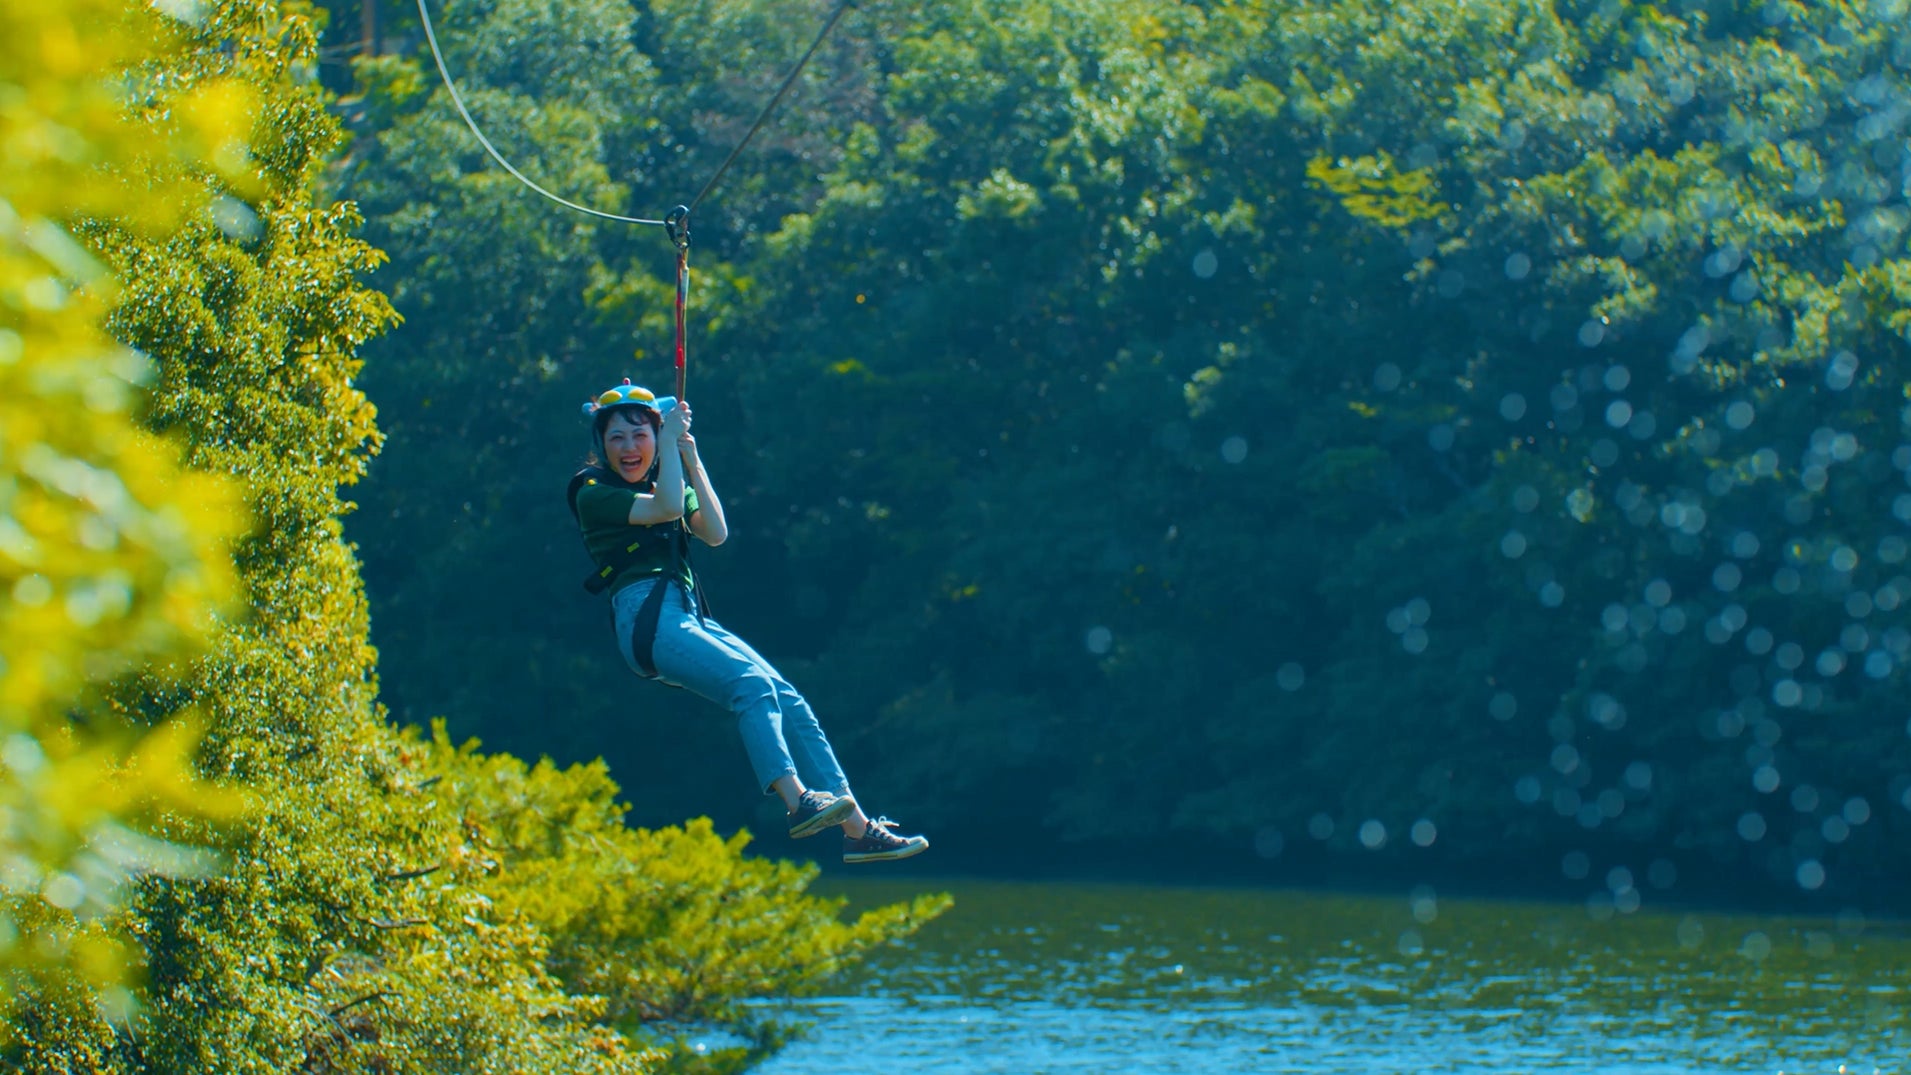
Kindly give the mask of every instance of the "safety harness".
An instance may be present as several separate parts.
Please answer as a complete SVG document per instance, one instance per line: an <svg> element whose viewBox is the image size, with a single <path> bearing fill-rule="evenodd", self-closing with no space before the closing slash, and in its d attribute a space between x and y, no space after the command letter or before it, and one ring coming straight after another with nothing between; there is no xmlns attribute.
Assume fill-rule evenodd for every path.
<svg viewBox="0 0 1911 1075"><path fill-rule="evenodd" d="M633 624L629 644L632 658L644 679L659 679L654 660L654 647L665 591L671 585L681 586L686 575L691 581L688 592L693 599L692 607L700 622L709 615L703 587L697 579L690 558L689 533L684 520L678 519L671 540L672 560L670 568L651 589L640 606ZM653 486L651 482L629 483L605 468L589 464L572 475L567 490L567 500L574 519L581 525L577 501L579 492L586 484L599 483L646 492ZM583 588L592 595L603 594L621 573L638 561L637 550L642 542L630 542L583 580ZM615 628L615 606L609 611Z"/></svg>

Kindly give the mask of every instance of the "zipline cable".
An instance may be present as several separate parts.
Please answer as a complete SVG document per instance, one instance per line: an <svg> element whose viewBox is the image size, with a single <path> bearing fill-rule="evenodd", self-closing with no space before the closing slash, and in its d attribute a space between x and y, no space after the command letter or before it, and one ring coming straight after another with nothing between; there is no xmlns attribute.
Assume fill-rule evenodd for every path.
<svg viewBox="0 0 1911 1075"><path fill-rule="evenodd" d="M674 361L676 398L684 399L686 369L685 346L689 274L688 268L689 218L693 209L706 197L772 114L845 11L854 6L854 0L841 0L820 31L741 139L689 204L677 206L662 220L624 216L581 205L550 192L520 172L486 138L465 105L450 74L424 0L416 1L429 46L448 94L464 122L490 157L521 183L543 197L578 212L619 222L664 227L676 250L677 273L675 303L676 332Z"/></svg>
<svg viewBox="0 0 1911 1075"><path fill-rule="evenodd" d="M665 221L619 215L571 202L543 188L512 166L484 135L467 109L450 75L438 43L424 0L416 0L427 39L439 72L454 105L478 141L492 158L510 174L532 190L550 200L576 211L611 220L641 225L664 226Z"/></svg>
<svg viewBox="0 0 1911 1075"><path fill-rule="evenodd" d="M750 128L692 200L673 213L673 221L624 216L596 209L570 201L545 189L519 171L488 140L468 110L449 72L424 0L416 1L429 46L442 80L454 105L467 126L490 157L520 182L545 198L571 209L601 218L628 223L682 229L687 237L687 217L710 192L772 114L845 11L854 6L854 0L841 0L813 41L785 78L771 99L759 113Z"/></svg>
<svg viewBox="0 0 1911 1075"><path fill-rule="evenodd" d="M786 77L774 96L759 114L746 134L686 208L684 214L693 211L714 186L776 108L816 51L847 9L854 6L854 0L841 0L815 39Z"/></svg>

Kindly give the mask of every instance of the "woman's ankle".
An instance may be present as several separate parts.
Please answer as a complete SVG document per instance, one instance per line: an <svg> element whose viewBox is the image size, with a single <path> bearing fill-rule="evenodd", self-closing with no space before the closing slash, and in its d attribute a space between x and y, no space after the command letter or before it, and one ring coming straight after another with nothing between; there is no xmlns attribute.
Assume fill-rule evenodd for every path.
<svg viewBox="0 0 1911 1075"><path fill-rule="evenodd" d="M795 776L784 776L772 782L769 790L777 794L785 807L786 813L794 811L800 802L805 790Z"/></svg>

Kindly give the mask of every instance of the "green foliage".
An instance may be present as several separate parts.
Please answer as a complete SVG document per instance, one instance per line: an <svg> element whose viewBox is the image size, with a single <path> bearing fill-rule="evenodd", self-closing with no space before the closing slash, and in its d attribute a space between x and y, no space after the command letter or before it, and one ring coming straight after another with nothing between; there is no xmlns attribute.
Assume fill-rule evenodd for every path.
<svg viewBox="0 0 1911 1075"><path fill-rule="evenodd" d="M1911 750L1893 701L1911 667L1905 525L1911 518L1902 116L1910 94L1901 5L1822 4L981 2L937 6L861 5L820 60L841 93L793 102L701 211L690 390L736 544L708 563L723 616L788 670L820 708L863 796L978 835L1038 815L1049 832L1086 838L1205 837L1247 859L1257 845L1347 851L1379 869L1504 867L1548 878L1571 848L1643 875L1660 858L1695 876L1762 877L1789 893L1823 864L1830 894L1875 893L1900 868ZM610 714L601 686L624 676L595 611L574 597L574 540L554 492L579 446L574 402L604 380L667 377L669 250L595 231L539 262L535 237L576 223L501 200L496 213L432 217L497 178L379 156L434 123L440 160L472 150L436 107L365 135L359 175L374 232L434 220L432 242L476 254L400 265L395 293L410 322L377 395L408 422L435 422L441 384L456 384L473 430L392 441L393 494L358 519L385 631L414 657L392 695L504 743L526 734L648 778L631 792L634 816L655 816L741 766L733 741L693 721L696 703L648 693L640 715ZM659 206L698 186L802 23L744 3L646 8L608 79L642 71L644 107L595 106L562 79L476 73L518 108L588 111L602 135L534 158L560 176L639 176ZM671 729L673 772L602 734L609 719ZM469 647L422 637L445 610L502 624ZM467 55L506 29L471 17ZM1771 834L1747 841L1738 822L1755 812ZM528 264L564 270L535 282L509 276Z"/></svg>
<svg viewBox="0 0 1911 1075"><path fill-rule="evenodd" d="M546 759L533 767L507 755L479 756L473 742L455 748L437 721L426 767L440 783L436 792L459 811L471 852L497 864L482 892L497 913L534 924L551 942L546 964L570 991L601 998L609 1021L657 1041L673 1028L712 1024L771 1044L783 1038L773 1023L763 1023L746 1002L805 995L867 948L905 934L948 907L947 897L921 897L913 902L865 912L853 925L838 921L842 902L803 895L816 867L746 857L747 832L721 839L706 818L659 830L628 828L602 761L560 769Z"/></svg>
<svg viewBox="0 0 1911 1075"><path fill-rule="evenodd" d="M35 213L86 211L81 234L120 285L104 324L154 368L144 397L125 384L133 365L96 330L105 308L96 292L62 308L79 251L30 214L28 240L6 246L6 300L39 296L0 339L31 340L3 363L7 515L0 515L0 626L6 633L5 794L6 948L17 1001L0 1044L0 1067L33 1071L610 1073L657 1069L672 1061L630 1014L652 981L586 980L575 962L586 951L639 958L653 942L704 985L683 989L672 1014L711 1021L735 1017L737 999L804 987L866 946L904 934L938 908L932 900L841 925L832 906L802 897L803 871L741 860L742 841L623 831L601 772L553 774L396 732L379 706L365 590L339 521L379 439L370 402L354 383L360 347L396 320L389 302L362 282L383 256L353 234L359 214L318 194L341 133L320 87L304 78L318 47L308 8L231 2L170 28L152 53L103 52L119 69L119 98L98 91L106 71L81 65L71 20L92 9L65 5L44 18L45 42L67 42L77 112L57 119L99 137L43 167L74 176L75 202L7 162L7 202ZM525 813L566 809L591 836L651 857L641 873L599 859L590 884L605 908L638 906L656 874L748 889L749 922L710 910L694 945L639 930L675 928L674 911L630 912L608 934L549 912L586 867L554 846L533 852L492 834L567 840ZM203 724L166 723L135 754L94 727L141 727L183 711ZM778 914L791 959L737 957ZM115 210L163 197L177 214L169 228L133 228L163 214ZM106 940L123 938L137 965L121 989ZM250 808L237 823L213 824L235 796L211 787L241 791ZM514 773L525 794L513 799L478 783ZM187 148L208 144L178 163L162 155L175 129ZM144 141L105 121L130 107ZM115 870L142 874L115 908ZM242 490L254 526L240 530L235 501ZM782 1033L763 1025L759 1053ZM180 850L213 847L217 863Z"/></svg>
<svg viewBox="0 0 1911 1075"><path fill-rule="evenodd" d="M103 919L117 908L130 875L155 868L189 873L204 857L153 838L149 822L156 810L180 810L212 819L233 812L237 799L193 779L191 723L185 718L153 731L114 722L90 696L89 685L139 666L187 660L228 605L233 581L225 547L240 527L233 485L187 467L178 439L154 436L138 424L151 363L100 331L117 282L72 236L78 216L110 217L159 235L207 202L178 172L206 168L249 105L242 86L216 79L172 98L177 121L165 130L126 121L113 89L114 69L139 60L167 30L159 21L106 2L8 7L0 20L0 223L0 1013L7 1012L15 987L42 988L73 973L81 985L119 981L123 955ZM113 174L145 170L144 190L130 187Z"/></svg>
<svg viewBox="0 0 1911 1075"><path fill-rule="evenodd" d="M1365 156L1355 160L1330 161L1324 157L1316 157L1307 164L1307 176L1334 194L1351 215L1384 228L1408 228L1415 224L1437 218L1445 207L1431 197L1437 194L1437 186L1428 167L1405 172L1398 170L1391 156L1383 152L1377 156Z"/></svg>

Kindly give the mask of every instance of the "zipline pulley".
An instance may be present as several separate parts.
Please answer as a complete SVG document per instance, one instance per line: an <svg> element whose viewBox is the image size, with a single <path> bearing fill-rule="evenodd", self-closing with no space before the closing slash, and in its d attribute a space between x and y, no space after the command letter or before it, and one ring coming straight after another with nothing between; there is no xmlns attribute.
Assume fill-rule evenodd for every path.
<svg viewBox="0 0 1911 1075"><path fill-rule="evenodd" d="M680 249L687 249L689 241L689 210L687 206L679 205L670 210L664 220L667 236Z"/></svg>

